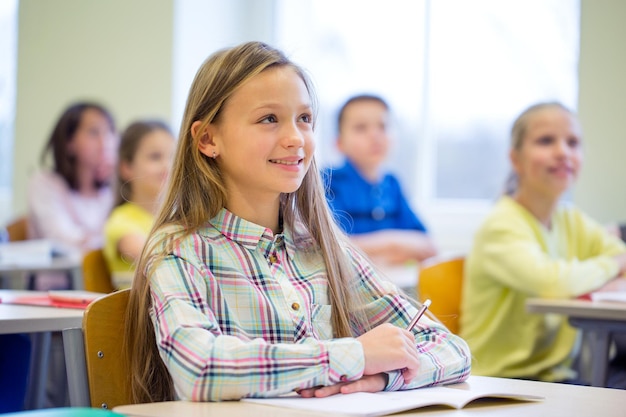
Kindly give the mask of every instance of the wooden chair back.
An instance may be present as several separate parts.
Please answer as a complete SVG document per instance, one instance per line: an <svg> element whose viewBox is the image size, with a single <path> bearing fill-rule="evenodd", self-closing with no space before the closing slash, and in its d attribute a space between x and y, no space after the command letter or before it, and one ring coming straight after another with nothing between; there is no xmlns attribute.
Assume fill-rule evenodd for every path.
<svg viewBox="0 0 626 417"><path fill-rule="evenodd" d="M129 374L128 373L129 367L124 359L123 350L123 339L126 309L128 304L130 289L126 289L109 294L91 303L85 312L83 323L83 329L85 353L85 360L89 385L90 400L93 407L113 409L113 407L131 403Z"/></svg>
<svg viewBox="0 0 626 417"><path fill-rule="evenodd" d="M465 258L460 256L444 260L436 259L425 262L420 269L418 281L418 298L422 303L427 299L431 299L432 303L429 309L452 333L458 334L459 330L460 307L463 278L464 263Z"/></svg>
<svg viewBox="0 0 626 417"><path fill-rule="evenodd" d="M111 275L103 253L103 249L97 249L89 252L84 256L82 269L84 284L84 289L88 291L107 293L115 292L115 288L113 285Z"/></svg>
<svg viewBox="0 0 626 417"><path fill-rule="evenodd" d="M13 220L13 221L6 225L6 229L9 237L9 241L22 241L28 239L28 220L27 216L22 216Z"/></svg>

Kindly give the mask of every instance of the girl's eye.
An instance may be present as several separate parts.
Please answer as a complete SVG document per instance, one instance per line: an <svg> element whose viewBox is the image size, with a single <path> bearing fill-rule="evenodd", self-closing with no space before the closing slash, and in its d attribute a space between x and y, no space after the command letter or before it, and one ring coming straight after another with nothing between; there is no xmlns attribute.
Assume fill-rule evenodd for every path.
<svg viewBox="0 0 626 417"><path fill-rule="evenodd" d="M264 123L276 123L277 121L277 119L275 115L270 115L266 116L259 122Z"/></svg>
<svg viewBox="0 0 626 417"><path fill-rule="evenodd" d="M304 114L300 116L300 120L305 123L312 123L312 116L309 114Z"/></svg>
<svg viewBox="0 0 626 417"><path fill-rule="evenodd" d="M570 137L567 141L569 147L573 148L577 148L580 144L580 142L578 138L574 137Z"/></svg>
<svg viewBox="0 0 626 417"><path fill-rule="evenodd" d="M363 123L359 123L359 124L354 125L354 131L358 133L363 133L367 131L367 125Z"/></svg>
<svg viewBox="0 0 626 417"><path fill-rule="evenodd" d="M538 137L537 143L544 145L547 145L553 143L554 139L552 136L543 136L539 138Z"/></svg>

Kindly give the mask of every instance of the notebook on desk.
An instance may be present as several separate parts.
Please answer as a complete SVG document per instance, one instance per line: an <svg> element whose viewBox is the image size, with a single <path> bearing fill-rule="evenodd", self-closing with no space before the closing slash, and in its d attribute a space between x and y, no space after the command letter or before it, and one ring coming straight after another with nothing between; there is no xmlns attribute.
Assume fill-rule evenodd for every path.
<svg viewBox="0 0 626 417"><path fill-rule="evenodd" d="M473 388L467 383L447 386L425 388L403 391L368 393L341 394L323 398L303 398L294 394L283 397L254 399L250 398L242 399L241 401L267 405L326 413L330 415L341 415L365 417L375 417L430 406L442 406L459 409L476 400L483 399L504 399L514 401L542 401L544 397L519 393L488 389L483 387Z"/></svg>
<svg viewBox="0 0 626 417"><path fill-rule="evenodd" d="M576 298L580 300L591 301L601 301L622 302L626 303L626 291L597 291L595 292L591 292L582 295Z"/></svg>
<svg viewBox="0 0 626 417"><path fill-rule="evenodd" d="M47 292L33 291L34 292L25 291L21 291L15 295L7 296L3 296L0 300L0 302L8 304L16 304L68 308L85 309L91 302L105 295L104 293L100 293L87 291L69 290L62 290L56 291L52 290Z"/></svg>
<svg viewBox="0 0 626 417"><path fill-rule="evenodd" d="M50 266L55 258L63 257L73 259L82 257L79 251L61 243L50 239L29 239L29 240L9 242L0 244L0 266L17 268L24 267L29 268Z"/></svg>
<svg viewBox="0 0 626 417"><path fill-rule="evenodd" d="M594 292L590 294L590 299L593 301L603 301L622 302L626 303L626 292L622 291L614 291L608 292Z"/></svg>

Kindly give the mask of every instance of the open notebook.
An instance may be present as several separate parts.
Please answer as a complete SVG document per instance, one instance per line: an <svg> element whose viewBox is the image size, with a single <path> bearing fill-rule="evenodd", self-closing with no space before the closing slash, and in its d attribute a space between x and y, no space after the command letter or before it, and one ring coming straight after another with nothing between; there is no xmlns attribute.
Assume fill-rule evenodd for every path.
<svg viewBox="0 0 626 417"><path fill-rule="evenodd" d="M242 399L242 401L274 406L313 411L333 415L343 415L367 417L380 416L423 407L440 405L460 409L475 400L488 398L501 399L507 399L513 401L539 401L544 399L543 397L521 393L496 390L479 387L475 388L466 383L447 386L424 388L404 391L369 393L358 393L342 395L336 395L325 398L303 398L293 395L283 397L256 399Z"/></svg>

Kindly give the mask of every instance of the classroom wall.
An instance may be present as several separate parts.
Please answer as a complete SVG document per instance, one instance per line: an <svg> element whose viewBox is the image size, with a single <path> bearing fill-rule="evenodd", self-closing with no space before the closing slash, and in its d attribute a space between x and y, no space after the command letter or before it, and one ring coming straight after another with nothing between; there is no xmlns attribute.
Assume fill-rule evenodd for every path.
<svg viewBox="0 0 626 417"><path fill-rule="evenodd" d="M253 39L272 41L273 1L217 0L20 0L19 14L17 94L15 132L13 193L11 214L1 209L5 219L26 210L25 191L28 178L39 167L39 155L54 122L63 108L73 100L85 98L98 100L110 107L121 128L134 117L149 116L163 117L177 129L189 84L200 62L212 51L227 44ZM626 108L626 49L622 46L626 35L626 3L621 0L582 0L581 29L579 112L585 135L586 160L579 183L574 192L574 201L600 221L626 220L626 198L622 197L621 185L626 179L626 139L621 114ZM472 239L468 231L467 235L450 237L449 241L460 242L463 247ZM191 14L206 16L201 22L187 18ZM457 234L463 227L455 227Z"/></svg>
<svg viewBox="0 0 626 417"><path fill-rule="evenodd" d="M574 201L594 217L603 223L615 221L626 221L626 127L624 123L626 119L626 48L623 43L626 38L626 3L622 0L582 0L581 21L581 40L579 74L579 114L582 124L585 143L585 160L580 179L574 192Z"/></svg>
<svg viewBox="0 0 626 417"><path fill-rule="evenodd" d="M120 128L136 117L161 117L169 122L171 115L173 18L173 0L19 0L17 94L14 149L13 214L26 211L26 189L28 178L38 168L41 151L54 124L65 107L73 101L85 99L99 101L111 110Z"/></svg>

